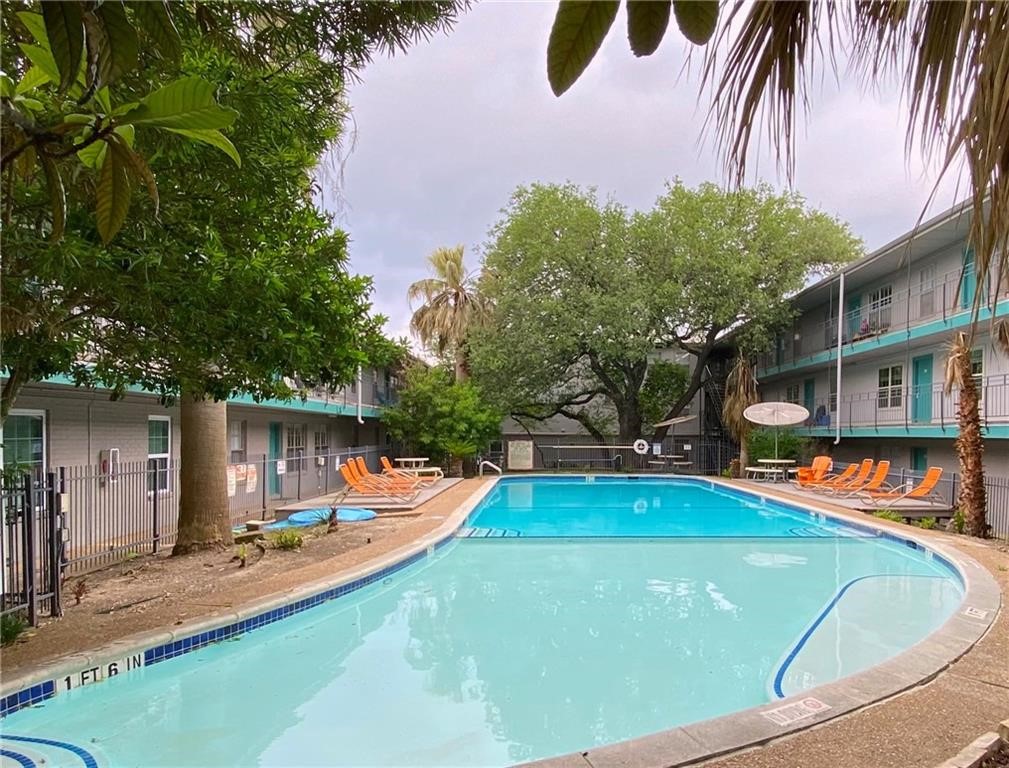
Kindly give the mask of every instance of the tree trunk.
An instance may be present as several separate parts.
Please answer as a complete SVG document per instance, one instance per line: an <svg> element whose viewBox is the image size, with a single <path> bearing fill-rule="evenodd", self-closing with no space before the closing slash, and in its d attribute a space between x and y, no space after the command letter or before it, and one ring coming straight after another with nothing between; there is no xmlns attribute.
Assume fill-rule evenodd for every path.
<svg viewBox="0 0 1009 768"><path fill-rule="evenodd" d="M27 383L26 378L22 373L23 368L15 368L9 371L9 376L0 391L0 428L4 424L23 386Z"/></svg>
<svg viewBox="0 0 1009 768"><path fill-rule="evenodd" d="M958 503L965 520L967 531L970 535L985 538L988 534L988 526L986 518L986 493L982 460L984 447L981 431L978 394L975 381L971 375L969 353L957 357L956 364L962 367L959 373L961 385L959 394L958 415L959 435L955 442L961 470L961 484Z"/></svg>
<svg viewBox="0 0 1009 768"><path fill-rule="evenodd" d="M448 477L463 477L464 457L456 456L449 456L449 466Z"/></svg>
<svg viewBox="0 0 1009 768"><path fill-rule="evenodd" d="M220 549L232 543L226 475L227 459L227 403L209 400L200 395L184 391L180 399L181 455L178 537L172 555L181 555L205 549Z"/></svg>
<svg viewBox="0 0 1009 768"><path fill-rule="evenodd" d="M712 341L698 353L696 363L686 390L677 401L663 417L663 421L676 417L693 399L704 382L703 376L705 367L710 356L713 343ZM669 427L661 427L655 430L652 440L656 442L661 442L669 432Z"/></svg>
<svg viewBox="0 0 1009 768"><path fill-rule="evenodd" d="M454 369L455 371L455 381L458 383L462 383L468 380L469 376L468 369L464 354L461 352L457 352L455 359Z"/></svg>
<svg viewBox="0 0 1009 768"><path fill-rule="evenodd" d="M631 443L638 439L642 438L642 415L637 403L627 401L618 416L619 428L619 435L621 443L626 444Z"/></svg>

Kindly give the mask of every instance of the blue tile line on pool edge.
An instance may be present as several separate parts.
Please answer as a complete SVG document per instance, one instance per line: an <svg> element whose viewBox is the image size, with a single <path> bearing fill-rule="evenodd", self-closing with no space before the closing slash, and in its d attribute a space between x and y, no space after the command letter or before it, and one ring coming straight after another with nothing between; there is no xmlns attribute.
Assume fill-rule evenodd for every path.
<svg viewBox="0 0 1009 768"><path fill-rule="evenodd" d="M23 768L37 768L36 762L26 755L8 750L0 748L0 756L9 758L15 761Z"/></svg>
<svg viewBox="0 0 1009 768"><path fill-rule="evenodd" d="M903 578L919 578L942 579L943 577L924 574L870 574L854 578L842 587L806 630L778 668L774 678L773 688L775 695L779 698L785 698L782 688L783 679L787 670L798 654L825 618L833 609L848 590L855 584L864 580L876 578L888 578L897 575Z"/></svg>
<svg viewBox="0 0 1009 768"><path fill-rule="evenodd" d="M69 751L76 755L83 763L86 768L98 768L98 763L94 756L86 750L76 745L60 741L35 737L17 736L4 734L2 738L11 741L45 745Z"/></svg>
<svg viewBox="0 0 1009 768"><path fill-rule="evenodd" d="M423 549L374 573L277 608L268 610L247 619L143 650L145 667L245 633L299 613L307 609L343 596L383 579L427 557L427 550ZM21 709L52 697L55 693L55 680L47 680L11 694L0 700L0 719ZM432 545L435 551L453 541L454 531Z"/></svg>

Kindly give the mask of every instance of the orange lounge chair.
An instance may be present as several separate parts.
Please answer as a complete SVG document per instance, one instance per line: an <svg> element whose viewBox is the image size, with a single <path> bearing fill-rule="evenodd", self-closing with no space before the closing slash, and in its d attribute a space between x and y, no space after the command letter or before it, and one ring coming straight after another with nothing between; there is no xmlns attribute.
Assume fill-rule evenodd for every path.
<svg viewBox="0 0 1009 768"><path fill-rule="evenodd" d="M935 490L944 470L940 467L930 467L919 484L907 491L896 489L885 491L877 491L859 494L864 499L875 505L888 507L902 500L911 500L932 503L945 504L945 499Z"/></svg>
<svg viewBox="0 0 1009 768"><path fill-rule="evenodd" d="M886 479L889 473L890 461L883 460L878 463L872 477L867 480L863 479L861 483L851 482L829 491L833 494L842 497L848 497L867 492L892 490L892 486L886 483Z"/></svg>
<svg viewBox="0 0 1009 768"><path fill-rule="evenodd" d="M857 471L855 475L846 479L839 475L831 479L826 479L820 484L813 487L813 491L831 493L838 490L859 487L866 482L871 472L874 463L872 459L863 459L857 467Z"/></svg>
<svg viewBox="0 0 1009 768"><path fill-rule="evenodd" d="M408 476L404 477L399 477L386 474L376 474L371 472L366 463L363 457L357 457L350 460L358 476L366 481L385 484L393 488L407 490L414 490L418 488L422 485L421 481L417 478Z"/></svg>
<svg viewBox="0 0 1009 768"><path fill-rule="evenodd" d="M416 479L426 485L432 485L444 476L440 467L432 467L420 468L420 470L406 470L394 468L387 456L381 456L380 459L383 469L383 474L392 477L398 477Z"/></svg>
<svg viewBox="0 0 1009 768"><path fill-rule="evenodd" d="M804 486L808 483L817 483L821 482L832 467L832 460L830 456L822 455L813 458L810 467L798 467L794 482L800 487Z"/></svg>
<svg viewBox="0 0 1009 768"><path fill-rule="evenodd" d="M410 502L417 496L418 491L410 491L393 488L386 484L363 479L358 476L352 467L352 462L340 465L340 471L349 488L356 494L361 496L376 497L376 496L385 498L396 503Z"/></svg>
<svg viewBox="0 0 1009 768"><path fill-rule="evenodd" d="M819 480L810 480L805 482L801 487L805 488L814 489L828 482L832 484L848 482L853 478L859 467L857 464L850 464L839 474L835 475L831 475Z"/></svg>

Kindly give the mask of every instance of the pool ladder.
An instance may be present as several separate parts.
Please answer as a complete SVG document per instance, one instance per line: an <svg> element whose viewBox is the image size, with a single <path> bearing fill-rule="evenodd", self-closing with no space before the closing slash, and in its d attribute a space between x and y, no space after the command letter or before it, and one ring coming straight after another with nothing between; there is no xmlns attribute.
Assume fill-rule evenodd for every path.
<svg viewBox="0 0 1009 768"><path fill-rule="evenodd" d="M481 460L478 465L478 475L482 477L484 473L485 466L490 468L497 472L499 475L503 474L503 470L496 464L488 460Z"/></svg>

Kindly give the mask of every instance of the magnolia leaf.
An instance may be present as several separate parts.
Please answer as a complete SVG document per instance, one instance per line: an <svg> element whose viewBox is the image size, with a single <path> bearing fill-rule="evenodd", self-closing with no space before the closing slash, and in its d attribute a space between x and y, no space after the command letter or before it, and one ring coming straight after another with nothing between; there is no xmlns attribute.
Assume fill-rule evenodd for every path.
<svg viewBox="0 0 1009 768"><path fill-rule="evenodd" d="M123 138L128 146L131 148L134 146L135 136L135 127L131 125L121 125L114 128L114 133Z"/></svg>
<svg viewBox="0 0 1009 768"><path fill-rule="evenodd" d="M16 95L16 86L13 80L5 74L0 74L0 96L11 99Z"/></svg>
<svg viewBox="0 0 1009 768"><path fill-rule="evenodd" d="M717 23L719 8L717 0L673 0L673 9L679 29L689 41L697 45L705 45L714 33Z"/></svg>
<svg viewBox="0 0 1009 768"><path fill-rule="evenodd" d="M95 9L105 29L110 61L107 79L102 81L103 85L112 82L138 65L139 43L136 32L126 14L123 4L118 0L106 0Z"/></svg>
<svg viewBox="0 0 1009 768"><path fill-rule="evenodd" d="M71 113L63 116L63 123L70 125L89 125L93 123L95 119L95 116L90 114L76 113Z"/></svg>
<svg viewBox="0 0 1009 768"><path fill-rule="evenodd" d="M83 15L86 49L86 84L92 91L97 89L108 82L112 65L110 48L106 31L104 25L95 13L89 12Z"/></svg>
<svg viewBox="0 0 1009 768"><path fill-rule="evenodd" d="M555 95L560 96L575 82L592 60L613 23L619 7L619 2L612 0L561 0L550 35L547 54L548 79Z"/></svg>
<svg viewBox="0 0 1009 768"><path fill-rule="evenodd" d="M237 114L234 110L222 107L214 99L214 88L210 83L198 77L185 77L171 83L145 97L138 107L125 114L119 122L126 124L140 124L172 129L193 130L222 128L231 125Z"/></svg>
<svg viewBox="0 0 1009 768"><path fill-rule="evenodd" d="M115 130L115 134L109 144L113 154L122 162L130 173L145 184L149 195L154 205L154 216L158 215L160 202L159 195L155 178L147 163L141 155L133 150L131 146L119 132L120 128L128 128L132 130L132 126L122 126Z"/></svg>
<svg viewBox="0 0 1009 768"><path fill-rule="evenodd" d="M36 41L44 48L49 49L49 43L45 20L41 14L27 11L23 11L16 14L19 19L25 26Z"/></svg>
<svg viewBox="0 0 1009 768"><path fill-rule="evenodd" d="M99 169L102 167L107 150L107 145L105 140L98 140L77 151L77 157L85 166L95 169Z"/></svg>
<svg viewBox="0 0 1009 768"><path fill-rule="evenodd" d="M49 82L50 78L40 67L32 65L25 73L16 86L16 93L23 94Z"/></svg>
<svg viewBox="0 0 1009 768"><path fill-rule="evenodd" d="M26 56L50 81L59 83L60 79L60 73L52 54L48 49L40 46L24 43L19 43L19 46Z"/></svg>
<svg viewBox="0 0 1009 768"><path fill-rule="evenodd" d="M157 48L163 56L172 61L178 61L181 55L181 39L171 17L167 3L156 0L146 0L130 4L141 30L154 41Z"/></svg>
<svg viewBox="0 0 1009 768"><path fill-rule="evenodd" d="M107 85L96 90L94 99L104 111L107 115L112 112L111 99L109 90Z"/></svg>
<svg viewBox="0 0 1009 768"><path fill-rule="evenodd" d="M17 156L14 162L15 170L25 182L30 182L34 174L36 166L37 154L34 146L29 145L21 154Z"/></svg>
<svg viewBox="0 0 1009 768"><path fill-rule="evenodd" d="M23 97L19 97L18 102L20 106L24 107L33 112L41 111L44 107L41 101L33 98Z"/></svg>
<svg viewBox="0 0 1009 768"><path fill-rule="evenodd" d="M671 10L671 0L627 0L628 26L628 37L631 49L635 56L648 56L655 52L663 38L667 29Z"/></svg>
<svg viewBox="0 0 1009 768"><path fill-rule="evenodd" d="M96 215L98 230L104 242L108 244L122 227L129 209L131 190L126 165L117 152L107 152L100 173L96 193L97 198Z"/></svg>
<svg viewBox="0 0 1009 768"><path fill-rule="evenodd" d="M223 134L219 130L213 129L192 130L184 129L167 129L173 132L191 139L212 145L225 153L234 161L237 166L241 167L241 159L239 153L231 141Z"/></svg>
<svg viewBox="0 0 1009 768"><path fill-rule="evenodd" d="M60 74L59 83L60 90L66 90L75 80L80 67L84 43L84 38L82 22L81 3L74 1L51 0L41 3L41 7L50 49Z"/></svg>
<svg viewBox="0 0 1009 768"><path fill-rule="evenodd" d="M51 241L58 241L62 237L65 226L66 202L63 181L58 167L53 159L44 154L37 155L41 162L46 180L46 184L50 199L52 222L52 230L50 236Z"/></svg>

